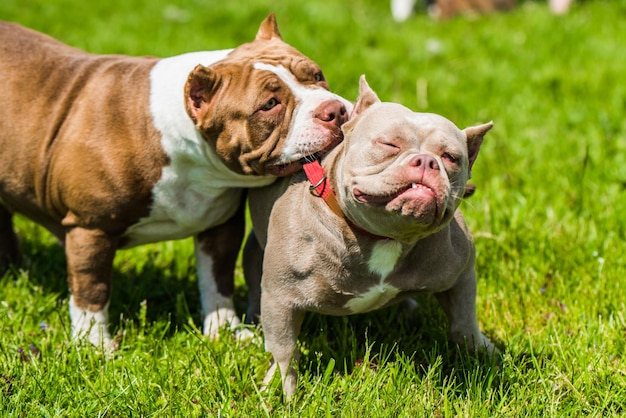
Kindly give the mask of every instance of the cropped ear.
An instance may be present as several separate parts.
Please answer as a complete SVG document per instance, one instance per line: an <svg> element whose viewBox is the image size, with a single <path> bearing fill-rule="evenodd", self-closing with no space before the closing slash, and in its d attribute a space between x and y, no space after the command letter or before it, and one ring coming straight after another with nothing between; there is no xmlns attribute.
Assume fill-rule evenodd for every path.
<svg viewBox="0 0 626 418"><path fill-rule="evenodd" d="M264 20L261 24L258 31L256 36L256 40L265 40L280 39L282 40L276 20L274 13L270 13Z"/></svg>
<svg viewBox="0 0 626 418"><path fill-rule="evenodd" d="M493 121L488 122L488 123L467 128L462 131L466 134L467 141L468 153L469 165L468 163L469 178L471 178L471 170L473 165L476 160L481 145L486 134L493 126Z"/></svg>
<svg viewBox="0 0 626 418"><path fill-rule="evenodd" d="M365 79L365 75L361 75L359 82L359 96L350 116L350 120L343 125L342 128L345 133L351 130L358 116L371 106L376 103L380 103L380 100L374 91L370 87Z"/></svg>
<svg viewBox="0 0 626 418"><path fill-rule="evenodd" d="M361 75L359 82L359 96L356 103L352 113L351 118L360 114L372 105L376 103L380 103L380 100L374 91L371 89L366 80L365 75Z"/></svg>
<svg viewBox="0 0 626 418"><path fill-rule="evenodd" d="M202 115L206 115L212 103L221 84L221 79L215 71L207 67L198 64L190 73L186 82L184 91L185 97L185 105L187 112L195 124L204 119Z"/></svg>

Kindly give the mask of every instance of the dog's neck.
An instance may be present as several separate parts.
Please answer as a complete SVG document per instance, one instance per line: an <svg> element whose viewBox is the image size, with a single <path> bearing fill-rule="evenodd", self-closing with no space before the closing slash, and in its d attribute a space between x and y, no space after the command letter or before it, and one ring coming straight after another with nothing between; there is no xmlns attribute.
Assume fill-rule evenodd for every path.
<svg viewBox="0 0 626 418"><path fill-rule="evenodd" d="M302 161L302 166L305 173L310 184L309 189L312 195L323 199L332 212L339 217L345 220L351 229L361 234L376 240L388 240L392 238L374 234L362 228L351 221L345 216L341 209L335 193L332 187L331 183L319 161L317 158L310 158Z"/></svg>

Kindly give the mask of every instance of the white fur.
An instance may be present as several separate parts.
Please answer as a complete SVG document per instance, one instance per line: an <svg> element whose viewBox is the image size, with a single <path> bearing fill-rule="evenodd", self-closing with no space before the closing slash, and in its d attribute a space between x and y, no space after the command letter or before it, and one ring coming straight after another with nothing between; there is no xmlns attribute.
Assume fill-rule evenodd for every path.
<svg viewBox="0 0 626 418"><path fill-rule="evenodd" d="M266 186L276 179L272 176L248 176L235 173L227 168L197 131L185 110L183 90L189 73L199 64L208 66L225 58L231 50L190 53L160 60L151 71L150 109L156 129L162 134L161 142L164 150L170 159L170 164L163 169L162 176L153 189L153 204L150 215L128 229L125 235L129 238L128 247L150 242L184 238L223 222L233 215L240 202L241 191L236 188ZM317 149L327 138L320 125L313 122L312 113L322 102L332 99L342 100L348 112L353 108L350 102L320 87L306 87L300 84L290 72L283 67L257 63L255 69L273 71L288 85L296 98L297 104L291 123L290 131L280 163L292 162L309 154L311 149Z"/></svg>
<svg viewBox="0 0 626 418"><path fill-rule="evenodd" d="M372 311L380 308L396 297L401 290L385 282L386 277L393 271L402 253L402 246L398 241L390 240L377 242L374 246L368 265L371 272L379 274L381 278L379 283L371 288L366 292L348 301L345 306L353 313L362 313Z"/></svg>
<svg viewBox="0 0 626 418"><path fill-rule="evenodd" d="M75 304L73 296L70 296L69 309L72 328L72 337L78 339L85 338L96 347L101 347L108 350L112 344L111 336L108 330L108 303L102 311L93 312L79 308Z"/></svg>
<svg viewBox="0 0 626 418"><path fill-rule="evenodd" d="M184 106L184 86L190 72L199 64L208 66L224 58L231 50L190 53L160 60L151 71L150 109L156 129L162 134L161 144L171 163L163 169L162 176L153 189L153 205L150 215L128 229L126 235L130 238L129 247L149 242L185 238L211 226L220 224L233 215L240 202L241 191L234 188L262 186L270 184L276 178L271 176L259 177L237 174L227 168L197 131Z"/></svg>
<svg viewBox="0 0 626 418"><path fill-rule="evenodd" d="M194 241L194 249L195 253L197 274L201 300L203 320L203 334L216 339L221 328L227 325L234 328L240 325L240 321L235 311L233 302L231 297L224 296L219 293L213 272L213 260L209 257L201 250L197 241Z"/></svg>
<svg viewBox="0 0 626 418"><path fill-rule="evenodd" d="M311 150L316 151L324 148L328 141L326 130L318 123L314 122L313 113L321 103L334 99L341 101L349 114L354 106L342 97L338 96L319 86L305 86L298 82L292 73L281 65L276 66L263 63L255 63L254 68L261 70L266 70L275 73L290 89L295 97L297 105L294 110L290 128L281 157L280 163L289 163L311 154Z"/></svg>
<svg viewBox="0 0 626 418"><path fill-rule="evenodd" d="M234 214L240 203L242 188L268 185L276 179L272 176L245 176L233 172L225 166L198 132L185 109L183 90L188 75L198 63L207 66L225 58L231 50L193 53L160 60L151 71L150 109L156 129L162 134L161 144L171 163L163 168L162 176L153 189L153 204L150 215L144 218L127 230L126 235L129 239L128 247L149 242L183 238L197 233L209 227L221 224ZM275 72L288 86L297 100L282 158L284 162L292 162L310 153L310 149L318 149L326 140L327 134L321 125L313 122L313 112L322 102L333 99L341 100L350 112L352 105L344 99L320 87L303 87L285 67L256 63L255 69ZM220 328L226 325L234 328L240 325L231 297L221 295L218 291L212 268L213 262L195 243L197 270L203 313L203 333L216 338ZM239 336L246 338L245 330Z"/></svg>

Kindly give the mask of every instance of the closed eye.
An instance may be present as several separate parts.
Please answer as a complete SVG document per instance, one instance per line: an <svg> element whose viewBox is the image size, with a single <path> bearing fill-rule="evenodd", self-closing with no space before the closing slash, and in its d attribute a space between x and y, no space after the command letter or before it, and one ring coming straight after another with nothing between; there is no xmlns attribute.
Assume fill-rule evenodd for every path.
<svg viewBox="0 0 626 418"><path fill-rule="evenodd" d="M400 152L400 147L394 143L386 140L380 139L375 140L375 142L379 147L385 149L389 152L396 154Z"/></svg>
<svg viewBox="0 0 626 418"><path fill-rule="evenodd" d="M455 164L458 162L458 158L450 153L448 152L444 152L442 155L442 159L446 160L454 164Z"/></svg>

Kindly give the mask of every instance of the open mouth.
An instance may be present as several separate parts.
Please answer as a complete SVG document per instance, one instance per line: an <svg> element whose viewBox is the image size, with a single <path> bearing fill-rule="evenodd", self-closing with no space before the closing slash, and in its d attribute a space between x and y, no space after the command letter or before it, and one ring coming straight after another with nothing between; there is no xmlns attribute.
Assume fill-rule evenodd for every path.
<svg viewBox="0 0 626 418"><path fill-rule="evenodd" d="M302 165L321 158L327 154L339 144L343 141L343 136L339 135L332 140L326 147L320 150L312 152L300 158L299 160L281 164L277 164L268 166L267 171L269 174L281 177L282 176L287 176L296 173L302 169Z"/></svg>
<svg viewBox="0 0 626 418"><path fill-rule="evenodd" d="M375 195L362 192L359 188L354 188L353 193L356 199L360 202L375 205L385 205L390 202L399 197L410 199L425 198L434 198L435 194L434 190L428 186L420 183L410 183L410 184L392 193L388 194Z"/></svg>

